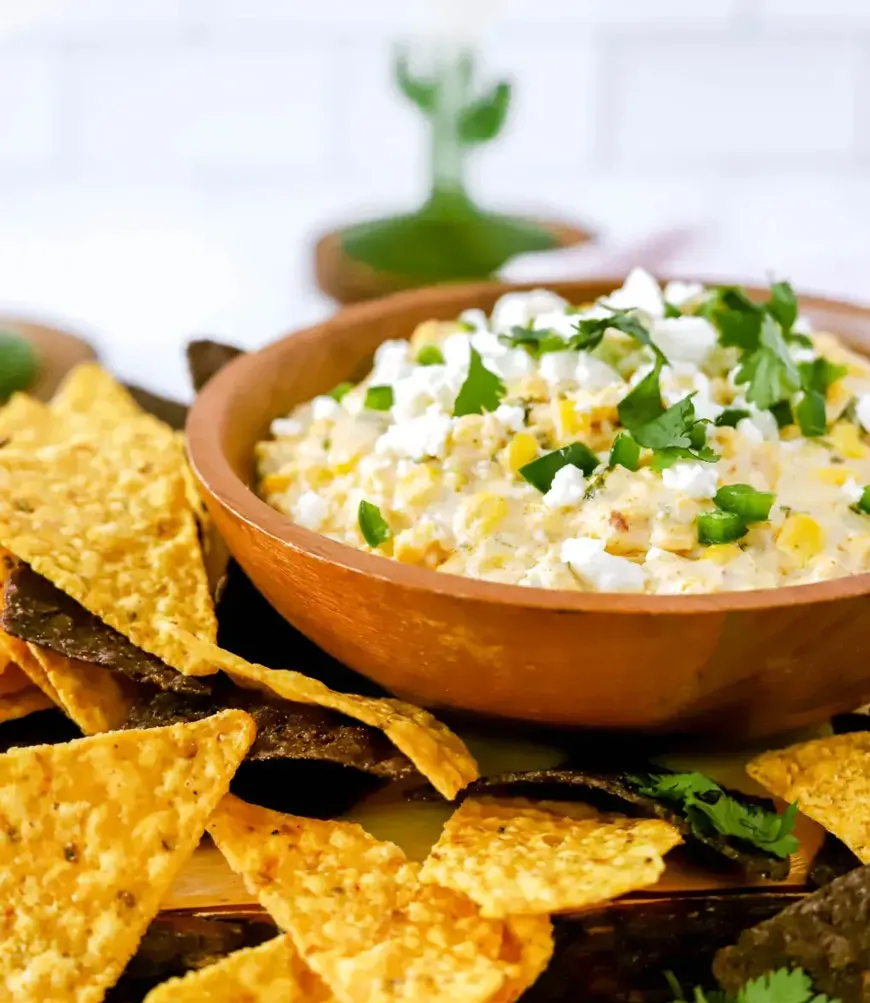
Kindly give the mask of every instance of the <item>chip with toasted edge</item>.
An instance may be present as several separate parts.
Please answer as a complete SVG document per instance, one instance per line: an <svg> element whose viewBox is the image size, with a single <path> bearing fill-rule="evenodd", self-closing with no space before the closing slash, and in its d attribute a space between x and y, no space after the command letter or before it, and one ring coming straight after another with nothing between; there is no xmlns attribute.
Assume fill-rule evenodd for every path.
<svg viewBox="0 0 870 1003"><path fill-rule="evenodd" d="M145 429L117 437L78 438L59 444L20 450L13 445L0 450L0 544L142 649L161 658L177 627L210 642L216 637L216 620L194 516L185 500L185 483L179 464L179 445L174 437L158 444Z"/></svg>
<svg viewBox="0 0 870 1003"><path fill-rule="evenodd" d="M799 810L840 839L865 864L870 863L870 732L852 732L836 736L824 738L761 754L746 765L749 775L773 794L787 802L797 801Z"/></svg>
<svg viewBox="0 0 870 1003"><path fill-rule="evenodd" d="M258 946L237 951L207 967L170 980L152 989L143 1003L328 1003L333 997L321 980L305 965L287 935L277 937Z"/></svg>
<svg viewBox="0 0 870 1003"><path fill-rule="evenodd" d="M89 662L71 659L35 645L28 644L29 651L36 660L59 699L61 708L86 735L90 735L118 729L124 724L134 703L134 687L125 686L123 678L103 667Z"/></svg>
<svg viewBox="0 0 870 1003"><path fill-rule="evenodd" d="M419 882L418 869L394 844L379 842L354 823L305 819L258 808L229 795L222 801L209 822L209 833L233 870L242 875L247 886L291 938L305 961L328 985L340 1003L390 1003L425 1000L429 1003L485 1003L505 989L509 993L541 963L537 949L523 961L509 957L517 952L516 937L502 921L483 919L473 901L451 890Z"/></svg>
<svg viewBox="0 0 870 1003"><path fill-rule="evenodd" d="M52 708L54 703L40 690L32 685L17 692L0 696L0 723L18 719L35 712Z"/></svg>
<svg viewBox="0 0 870 1003"><path fill-rule="evenodd" d="M422 866L420 880L458 890L478 903L483 916L541 915L578 910L654 884L665 869L662 855L683 841L676 827L660 820L608 816L596 819L578 819L501 799L466 799L447 823L440 838Z"/></svg>
<svg viewBox="0 0 870 1003"><path fill-rule="evenodd" d="M519 965L517 975L508 978L490 1003L512 1003L534 984L550 962L555 948L552 924L548 916L512 916L505 920L507 932L501 955L502 959Z"/></svg>
<svg viewBox="0 0 870 1003"><path fill-rule="evenodd" d="M40 691L44 693L51 703L63 710L63 705L59 695L49 680L44 670L30 649L28 644L0 630L0 648L8 658L12 659L18 667Z"/></svg>
<svg viewBox="0 0 870 1003"><path fill-rule="evenodd" d="M477 764L462 740L425 710L395 699L367 697L333 691L319 681L290 670L275 670L247 662L239 657L189 637L182 646L185 657L193 659L195 669L197 659L202 659L206 665L217 665L243 687L261 689L291 701L314 704L337 711L371 726L380 728L445 798L451 799L478 776Z"/></svg>
<svg viewBox="0 0 870 1003"><path fill-rule="evenodd" d="M254 738L254 724L245 712L227 711L198 722L161 729L112 733L52 746L17 748L0 757L0 898L4 908L0 931L0 982L18 1003L74 999L79 1003L97 1003L122 972L176 874L197 846L211 811L226 792L231 779Z"/></svg>

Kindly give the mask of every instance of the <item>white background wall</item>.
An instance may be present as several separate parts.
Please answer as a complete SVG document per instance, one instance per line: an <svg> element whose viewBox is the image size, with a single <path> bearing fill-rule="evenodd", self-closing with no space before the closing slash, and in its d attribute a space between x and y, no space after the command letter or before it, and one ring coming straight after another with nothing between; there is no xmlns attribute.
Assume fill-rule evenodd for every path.
<svg viewBox="0 0 870 1003"><path fill-rule="evenodd" d="M50 0L4 0L0 14L17 16L18 31L0 34L0 306L61 318L90 332L122 373L168 391L182 390L179 346L189 334L210 332L252 345L328 311L309 275L310 236L331 223L412 203L421 193L425 152L420 118L390 87L390 45L405 14L403 0ZM699 239L678 254L675 268L756 279L771 270L806 287L870 298L870 0L504 0L485 49L485 68L515 78L518 93L508 133L474 164L475 190L491 206L552 211L593 224L615 245L675 224L697 227Z"/></svg>

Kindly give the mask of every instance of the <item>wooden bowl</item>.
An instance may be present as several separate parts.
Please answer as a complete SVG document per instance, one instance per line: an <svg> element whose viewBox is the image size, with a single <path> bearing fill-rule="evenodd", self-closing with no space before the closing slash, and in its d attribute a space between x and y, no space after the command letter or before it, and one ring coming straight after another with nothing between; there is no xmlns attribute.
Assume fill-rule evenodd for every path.
<svg viewBox="0 0 870 1003"><path fill-rule="evenodd" d="M0 316L0 330L19 335L31 343L36 350L39 368L36 383L27 391L43 401L49 400L66 374L76 365L96 359L96 353L88 343L73 333L14 316Z"/></svg>
<svg viewBox="0 0 870 1003"><path fill-rule="evenodd" d="M254 444L267 435L270 420L341 381L365 376L374 350L385 339L407 337L418 323L430 318L451 319L468 306L489 309L504 291L531 287L485 284L418 291L347 309L325 323L288 336L257 353L238 358L209 383L192 408L187 428L190 454L213 517L233 554L266 597L287 619L333 656L403 697L427 706L558 725L752 738L814 724L870 699L870 574L772 590L684 596L590 594L506 586L416 568L351 548L294 524L251 492ZM802 299L800 308L822 329L837 332L852 346L870 351L870 309L818 299ZM573 302L586 302L620 285L620 279L555 284L552 288Z"/></svg>
<svg viewBox="0 0 870 1003"><path fill-rule="evenodd" d="M342 229L325 234L317 240L314 252L314 267L316 280L321 290L338 303L348 305L386 296L404 290L419 288L421 282L412 276L396 274L377 270L351 258L345 253L342 241ZM576 246L594 240L592 232L564 222L536 221L543 227L551 232L557 241L556 249Z"/></svg>

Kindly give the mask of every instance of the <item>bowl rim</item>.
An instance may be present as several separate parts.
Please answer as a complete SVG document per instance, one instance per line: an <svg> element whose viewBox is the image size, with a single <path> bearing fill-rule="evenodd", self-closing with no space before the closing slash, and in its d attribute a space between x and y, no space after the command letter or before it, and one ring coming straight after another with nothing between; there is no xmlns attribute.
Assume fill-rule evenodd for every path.
<svg viewBox="0 0 870 1003"><path fill-rule="evenodd" d="M768 609L853 598L870 593L870 572L819 582L764 589L685 595L574 592L498 583L416 567L358 549L302 527L266 503L234 472L222 448L218 431L249 371L255 370L264 356L281 355L289 340L298 345L326 336L346 323L371 321L427 299L433 302L567 285L595 288L610 284L616 289L625 279L604 276L586 279L540 281L521 283L486 282L449 284L406 291L344 308L323 322L287 333L256 351L243 354L224 367L200 392L190 410L186 427L187 452L194 472L208 494L240 521L279 544L290 547L318 561L352 572L415 591L512 607L522 607L559 612L628 614L705 614ZM820 296L798 295L802 306L864 315L870 325L870 305ZM682 281L699 281L706 285L723 284L722 280L682 277ZM764 292L757 287L747 286L748 291Z"/></svg>

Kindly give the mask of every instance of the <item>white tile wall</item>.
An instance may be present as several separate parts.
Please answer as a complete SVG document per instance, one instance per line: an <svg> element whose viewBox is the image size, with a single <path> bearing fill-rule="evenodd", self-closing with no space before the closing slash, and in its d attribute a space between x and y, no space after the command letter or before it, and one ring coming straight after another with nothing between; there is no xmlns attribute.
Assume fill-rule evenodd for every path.
<svg viewBox="0 0 870 1003"><path fill-rule="evenodd" d="M5 0L0 11L0 304L70 318L95 332L119 368L171 390L181 389L180 370L155 361L193 330L212 330L251 344L328 309L309 280L310 238L329 223L412 205L424 191L427 149L424 124L391 85L390 54L394 41L437 3L478 14L490 10L481 75L514 78L517 97L503 139L475 156L472 173L477 197L495 207L566 215L593 224L606 237L626 241L670 224L695 226L706 235L676 262L687 271L786 272L805 285L870 296L870 0Z"/></svg>

